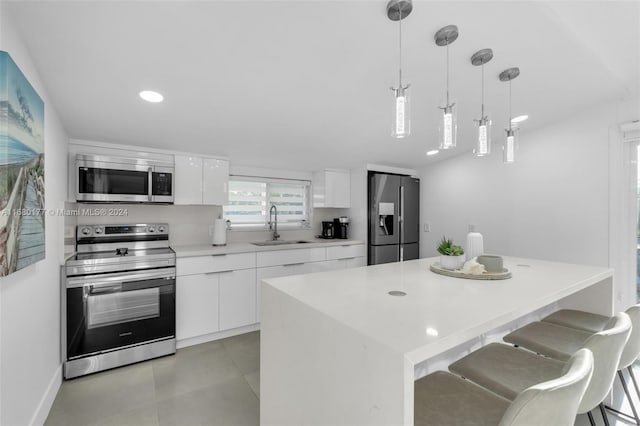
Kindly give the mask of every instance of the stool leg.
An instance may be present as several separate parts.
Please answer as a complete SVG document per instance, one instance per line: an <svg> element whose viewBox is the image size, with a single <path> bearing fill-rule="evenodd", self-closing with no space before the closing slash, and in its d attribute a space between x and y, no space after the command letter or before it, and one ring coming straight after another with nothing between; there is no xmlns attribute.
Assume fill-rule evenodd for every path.
<svg viewBox="0 0 640 426"><path fill-rule="evenodd" d="M605 426L610 426L603 403L600 403L599 408L604 421Z"/></svg>
<svg viewBox="0 0 640 426"><path fill-rule="evenodd" d="M591 426L596 426L596 424L595 422L592 414L591 411L587 412L587 413L590 423Z"/></svg>
<svg viewBox="0 0 640 426"><path fill-rule="evenodd" d="M636 393L639 399L640 399L640 389L636 380L635 375L633 372L632 365L628 366L628 371L633 382Z"/></svg>
<svg viewBox="0 0 640 426"><path fill-rule="evenodd" d="M623 372L620 370L618 370L618 374L623 387L623 389L626 395L632 410L636 423L640 425L640 419L638 416L635 406L623 375Z"/></svg>

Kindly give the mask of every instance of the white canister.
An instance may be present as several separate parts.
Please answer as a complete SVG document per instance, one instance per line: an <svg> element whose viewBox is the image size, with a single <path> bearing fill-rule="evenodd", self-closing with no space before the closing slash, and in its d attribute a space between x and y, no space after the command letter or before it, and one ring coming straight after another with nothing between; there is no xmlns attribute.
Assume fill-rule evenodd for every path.
<svg viewBox="0 0 640 426"><path fill-rule="evenodd" d="M465 251L467 261L472 259L484 253L483 244L483 237L480 233L474 232L470 232L467 236L466 250Z"/></svg>
<svg viewBox="0 0 640 426"><path fill-rule="evenodd" d="M218 218L214 220L212 240L212 245L217 246L221 246L226 245L226 220Z"/></svg>

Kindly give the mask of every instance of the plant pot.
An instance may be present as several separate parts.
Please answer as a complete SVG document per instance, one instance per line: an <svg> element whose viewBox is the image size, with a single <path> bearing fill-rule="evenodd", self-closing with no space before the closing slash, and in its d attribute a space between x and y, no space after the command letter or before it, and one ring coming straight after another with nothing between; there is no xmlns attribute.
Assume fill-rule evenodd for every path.
<svg viewBox="0 0 640 426"><path fill-rule="evenodd" d="M444 255L440 255L440 265L443 269L454 270L460 269L464 265L465 261L465 255L452 256Z"/></svg>

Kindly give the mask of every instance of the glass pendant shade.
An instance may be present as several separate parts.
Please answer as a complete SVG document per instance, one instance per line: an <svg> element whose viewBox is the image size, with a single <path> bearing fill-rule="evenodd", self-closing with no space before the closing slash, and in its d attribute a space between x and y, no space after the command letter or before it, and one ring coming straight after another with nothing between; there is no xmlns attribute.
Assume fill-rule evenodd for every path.
<svg viewBox="0 0 640 426"><path fill-rule="evenodd" d="M395 100L393 109L392 132L392 136L396 138L403 138L409 136L410 132L410 100L408 94L407 88L394 89Z"/></svg>
<svg viewBox="0 0 640 426"><path fill-rule="evenodd" d="M457 113L455 103L442 109L442 116L439 122L439 149L451 149L456 147L457 131Z"/></svg>
<svg viewBox="0 0 640 426"><path fill-rule="evenodd" d="M474 151L474 155L479 156L479 157L489 155L491 151L491 121L486 116L480 120L476 120L476 124L478 128L476 144Z"/></svg>
<svg viewBox="0 0 640 426"><path fill-rule="evenodd" d="M517 135L516 131L512 129L506 130L507 137L505 143L503 147L503 162L507 164L514 163L515 161L515 152L517 148Z"/></svg>

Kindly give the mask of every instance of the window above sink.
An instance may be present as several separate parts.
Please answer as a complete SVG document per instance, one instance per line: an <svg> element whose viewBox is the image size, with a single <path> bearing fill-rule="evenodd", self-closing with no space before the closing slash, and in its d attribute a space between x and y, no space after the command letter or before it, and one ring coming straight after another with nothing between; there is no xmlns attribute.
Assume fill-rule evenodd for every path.
<svg viewBox="0 0 640 426"><path fill-rule="evenodd" d="M240 176L236 175L229 178L228 203L223 207L224 219L229 221L231 229L254 230L268 230L269 210L272 204L276 205L278 212L278 229L306 229L310 227L310 194L311 182L304 180L293 180L258 177ZM290 244L299 242L286 242Z"/></svg>

